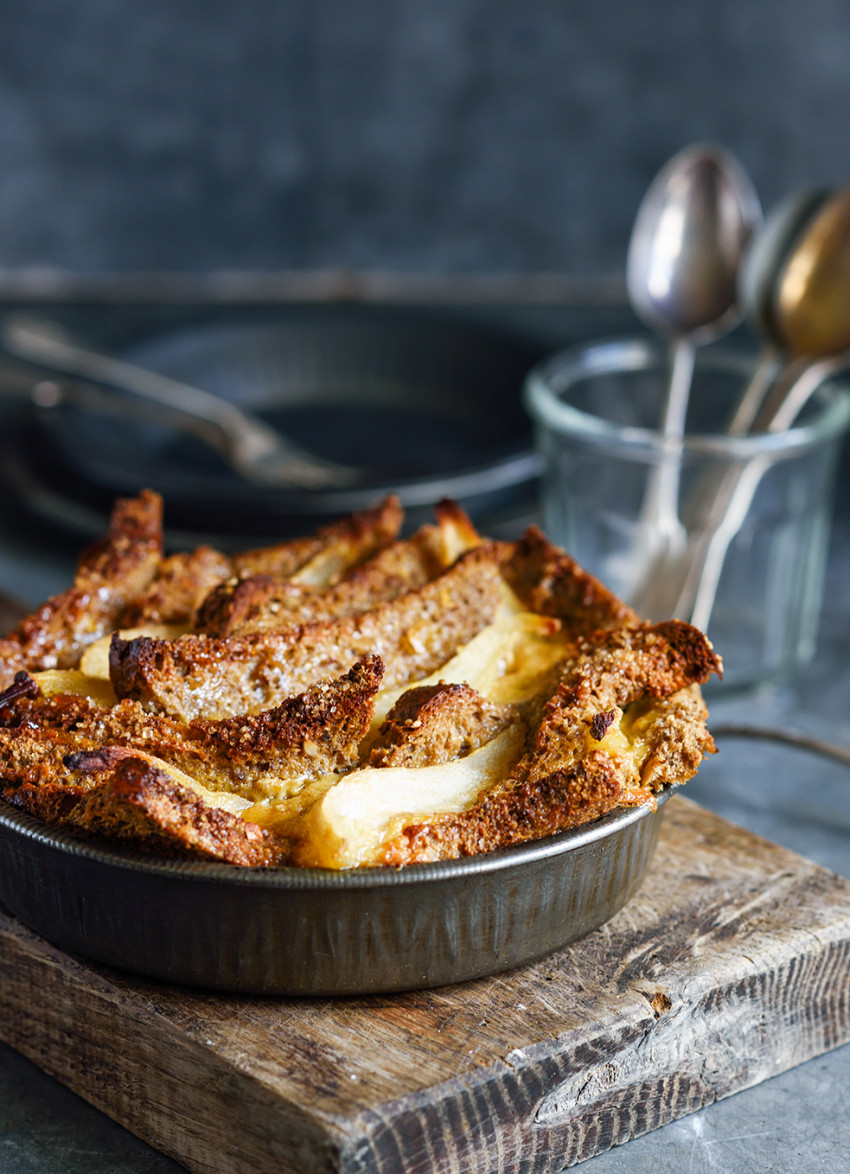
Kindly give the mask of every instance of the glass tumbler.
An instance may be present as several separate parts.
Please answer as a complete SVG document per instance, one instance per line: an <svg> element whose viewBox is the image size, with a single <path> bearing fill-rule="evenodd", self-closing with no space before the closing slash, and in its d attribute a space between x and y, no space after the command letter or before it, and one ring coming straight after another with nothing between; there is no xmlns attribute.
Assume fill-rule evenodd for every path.
<svg viewBox="0 0 850 1174"><path fill-rule="evenodd" d="M666 348L650 339L636 338L594 343L554 356L529 374L524 391L543 461L542 500L544 526L550 537L647 619L682 618L705 629L724 662L724 684L740 686L780 677L813 656L822 597L837 464L843 435L850 426L850 394L832 382L815 393L790 430L734 438L723 431L752 369L752 359L728 350L710 347L699 352L690 399L687 433L682 442L666 441L658 431L667 369Z"/></svg>

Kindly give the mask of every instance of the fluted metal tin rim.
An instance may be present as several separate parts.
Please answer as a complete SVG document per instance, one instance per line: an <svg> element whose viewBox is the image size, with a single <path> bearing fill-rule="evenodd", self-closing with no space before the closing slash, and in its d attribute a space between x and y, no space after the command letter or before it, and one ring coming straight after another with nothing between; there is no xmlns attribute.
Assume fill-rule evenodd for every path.
<svg viewBox="0 0 850 1174"><path fill-rule="evenodd" d="M154 857L141 851L103 846L61 828L52 828L33 817L0 803L0 825L37 842L58 847L64 852L104 863L116 868L162 876L190 878L215 883L275 889L354 889L406 885L512 869L526 862L548 858L600 839L643 818L651 809L644 806L622 807L594 821L560 833L513 847L461 858L397 867L376 867L343 870L303 867L246 868L224 863ZM668 791L658 796L659 806L667 800Z"/></svg>
<svg viewBox="0 0 850 1174"><path fill-rule="evenodd" d="M225 991L271 995L348 995L434 987L495 973L539 958L592 931L617 912L642 881L657 839L660 812L648 807L623 808L582 827L495 853L403 868L374 868L341 872L319 869L245 869L218 863L154 859L139 852L95 844L0 804L0 901L27 926L67 951L154 979ZM658 795L659 809L676 787Z"/></svg>

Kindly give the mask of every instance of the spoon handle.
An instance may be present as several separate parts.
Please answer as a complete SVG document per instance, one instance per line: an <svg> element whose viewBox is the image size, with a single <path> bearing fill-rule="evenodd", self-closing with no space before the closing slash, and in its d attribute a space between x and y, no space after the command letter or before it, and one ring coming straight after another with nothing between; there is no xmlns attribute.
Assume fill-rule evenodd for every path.
<svg viewBox="0 0 850 1174"><path fill-rule="evenodd" d="M684 580L678 575L682 586L671 614L684 618L705 632L708 627L727 551L733 540L743 524L761 478L769 463L765 458L754 458L741 468L729 470L725 475L712 502L705 524L689 544L684 559Z"/></svg>
<svg viewBox="0 0 850 1174"><path fill-rule="evenodd" d="M679 440L683 437L689 396L693 377L696 349L690 338L676 338L670 345L670 363L668 387L661 424L661 430L665 438Z"/></svg>
<svg viewBox="0 0 850 1174"><path fill-rule="evenodd" d="M847 365L850 360L850 350L816 359L802 357L792 362L774 386L753 423L753 432L774 432L789 428L812 394L824 381Z"/></svg>
<svg viewBox="0 0 850 1174"><path fill-rule="evenodd" d="M23 316L13 316L3 322L3 344L12 352L64 374L90 379L161 404L168 408L201 420L227 434L235 428L241 432L245 429L246 419L241 411L227 401L200 389L91 349L73 340L54 324ZM248 431L256 430L257 437L266 432L267 426L258 421L247 419Z"/></svg>
<svg viewBox="0 0 850 1174"><path fill-rule="evenodd" d="M755 368L726 425L726 431L729 435L738 436L747 434L751 429L768 393L770 387L777 375L781 364L781 358L778 348L770 345L763 348Z"/></svg>
<svg viewBox="0 0 850 1174"><path fill-rule="evenodd" d="M670 346L667 383L662 413L659 426L664 448L659 461L650 471L642 505L640 526L650 546L667 546L671 536L681 529L678 517L678 495L681 459L679 450L684 433L687 408L695 361L695 347L688 338L674 339Z"/></svg>
<svg viewBox="0 0 850 1174"><path fill-rule="evenodd" d="M661 433L666 443L672 451L665 452L650 483L648 496L652 499L653 494L656 519L664 545L668 548L674 545L682 530L678 513L679 488L681 469L681 442L684 436L688 403L694 372L696 348L688 338L678 338L671 343L669 362L669 378L661 425Z"/></svg>
<svg viewBox="0 0 850 1174"><path fill-rule="evenodd" d="M662 413L659 425L663 448L657 463L650 468L643 500L638 518L634 552L637 563L631 578L633 588L628 594L638 611L651 604L657 568L680 557L682 548L686 542L686 533L679 518L678 505L681 465L681 444L684 434L687 409L695 362L696 349L690 339L680 337L670 343L667 383Z"/></svg>
<svg viewBox="0 0 850 1174"><path fill-rule="evenodd" d="M708 627L728 549L744 522L762 477L770 465L769 457L757 457L726 473L713 500L706 524L689 545L685 558L685 575L674 612L705 631ZM824 381L850 362L850 351L818 360L800 359L792 363L777 381L756 417L753 426L753 433L776 433L790 427L809 398Z"/></svg>
<svg viewBox="0 0 850 1174"><path fill-rule="evenodd" d="M752 430L755 421L781 368L782 362L779 348L768 344L762 350L755 367L726 424L725 433L731 436L744 436ZM687 530L707 527L706 513L719 494L724 475L716 470L709 470L700 477L683 505L682 516Z"/></svg>

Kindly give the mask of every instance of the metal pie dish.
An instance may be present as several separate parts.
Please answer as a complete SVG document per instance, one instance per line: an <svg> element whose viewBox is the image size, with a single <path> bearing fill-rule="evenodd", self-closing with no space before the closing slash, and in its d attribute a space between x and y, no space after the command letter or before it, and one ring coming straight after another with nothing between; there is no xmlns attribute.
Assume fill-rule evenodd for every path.
<svg viewBox="0 0 850 1174"><path fill-rule="evenodd" d="M592 932L619 911L642 882L656 845L664 802L678 787L670 786L657 796L657 806L621 808L587 825L521 846L457 860L407 866L346 871L295 868L247 869L216 863L160 859L135 851L104 847L63 830L56 830L0 802L0 901L27 926L66 951L153 979L230 992L267 995L353 995L429 988L473 979L532 962Z"/></svg>

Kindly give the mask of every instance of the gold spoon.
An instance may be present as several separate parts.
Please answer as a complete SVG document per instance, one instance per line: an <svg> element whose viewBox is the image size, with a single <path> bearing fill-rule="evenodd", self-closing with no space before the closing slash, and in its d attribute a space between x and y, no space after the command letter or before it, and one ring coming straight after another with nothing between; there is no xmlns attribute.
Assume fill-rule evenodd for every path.
<svg viewBox="0 0 850 1174"><path fill-rule="evenodd" d="M846 187L828 199L809 223L778 274L773 311L776 327L791 352L798 355L822 355L850 348L850 208L850 187Z"/></svg>
<svg viewBox="0 0 850 1174"><path fill-rule="evenodd" d="M792 254L806 227L832 193L824 188L792 193L771 210L749 242L743 256L738 278L738 296L746 318L754 331L762 340L761 354L750 379L726 425L726 431L731 435L744 435L749 431L769 389L788 357L788 343L778 331L773 311L773 302L777 287L777 276Z"/></svg>
<svg viewBox="0 0 850 1174"><path fill-rule="evenodd" d="M752 432L773 431L789 426L808 398L823 379L847 363L845 353L850 347L850 189L849 185L827 199L805 229L778 273L771 310L776 332L793 358L770 392L752 425Z"/></svg>

